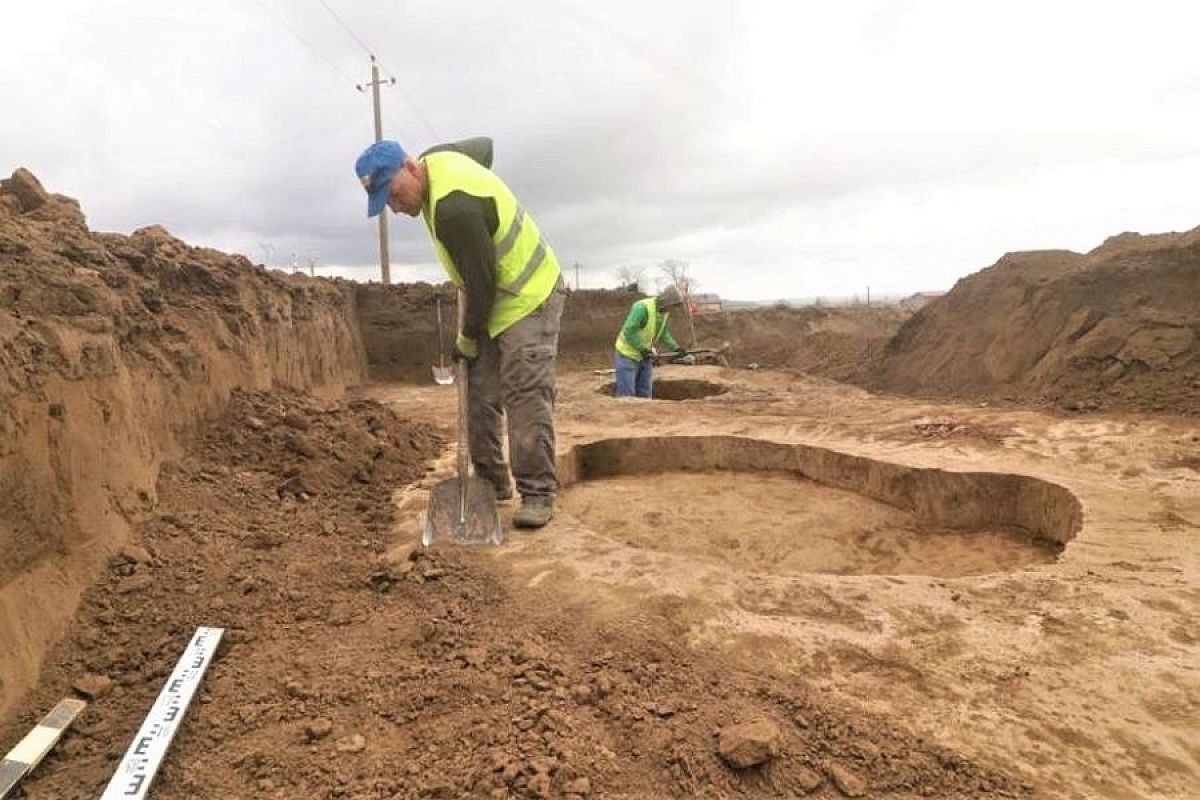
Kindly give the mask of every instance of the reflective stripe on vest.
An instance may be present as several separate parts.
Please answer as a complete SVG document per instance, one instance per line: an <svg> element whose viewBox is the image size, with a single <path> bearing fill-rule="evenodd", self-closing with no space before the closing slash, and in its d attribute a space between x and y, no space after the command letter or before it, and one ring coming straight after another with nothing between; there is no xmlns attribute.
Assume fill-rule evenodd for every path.
<svg viewBox="0 0 1200 800"><path fill-rule="evenodd" d="M670 313L663 314L660 321L658 317L657 298L651 297L637 301L634 306L641 305L647 310L647 320L638 333L644 347L651 348L657 343L666 329ZM642 356L638 349L627 341L623 327L617 338L615 346L618 352L634 361L642 361Z"/></svg>
<svg viewBox="0 0 1200 800"><path fill-rule="evenodd" d="M436 236L436 205L451 192L461 191L472 196L491 199L496 205L498 224L492 238L495 251L495 282L497 293L488 322L488 335L495 337L539 308L556 288L561 271L554 252L543 239L533 218L522 209L509 189L495 174L463 154L452 152L437 152L423 157L429 177L429 192L422 214L438 256L452 282L461 289L463 281L452 259Z"/></svg>

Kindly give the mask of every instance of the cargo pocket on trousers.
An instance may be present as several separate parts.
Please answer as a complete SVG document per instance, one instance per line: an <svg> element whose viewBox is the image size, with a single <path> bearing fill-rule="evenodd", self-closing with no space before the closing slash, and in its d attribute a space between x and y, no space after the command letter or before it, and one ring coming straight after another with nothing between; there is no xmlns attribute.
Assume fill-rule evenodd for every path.
<svg viewBox="0 0 1200 800"><path fill-rule="evenodd" d="M511 365L510 374L506 376L507 387L509 394L533 394L545 392L548 397L553 395L554 387L555 347L551 345L529 345L521 348L518 356Z"/></svg>

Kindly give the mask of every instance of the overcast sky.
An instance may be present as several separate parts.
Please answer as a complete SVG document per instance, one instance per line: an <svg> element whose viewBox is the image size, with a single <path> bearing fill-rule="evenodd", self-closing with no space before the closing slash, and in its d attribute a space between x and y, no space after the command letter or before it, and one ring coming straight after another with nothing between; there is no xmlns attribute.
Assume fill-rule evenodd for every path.
<svg viewBox="0 0 1200 800"><path fill-rule="evenodd" d="M447 140L484 134L495 138L495 168L538 221L572 278L579 262L583 286L611 286L621 265L653 272L665 259L687 260L703 289L741 300L941 290L1013 250L1094 247L1110 234L1190 229L1200 224L1200 5L1194 2L936 1L787 2L495 0L126 0L0 3L0 173L27 166L53 191L79 198L92 229L124 232L159 223L181 238L278 266L314 257L320 271L378 279L377 230L352 169L355 158L373 137L370 97L354 87L367 78L369 48L398 85L383 88L384 134L413 151ZM403 217L391 221L393 280L440 279L423 225Z"/></svg>

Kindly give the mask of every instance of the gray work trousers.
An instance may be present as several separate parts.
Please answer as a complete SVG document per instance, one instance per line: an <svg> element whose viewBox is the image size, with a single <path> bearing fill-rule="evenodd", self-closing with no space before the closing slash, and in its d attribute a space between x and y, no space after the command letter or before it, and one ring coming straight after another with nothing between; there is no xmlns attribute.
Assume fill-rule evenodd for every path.
<svg viewBox="0 0 1200 800"><path fill-rule="evenodd" d="M555 367L560 324L565 298L561 280L555 290L540 308L493 339L481 339L478 343L478 356L468 367L469 449L476 473L498 485L507 484L509 468L504 456L501 435L503 419L507 415L511 470L518 492L523 496L553 497L558 487L555 466L555 431L554 427Z"/></svg>

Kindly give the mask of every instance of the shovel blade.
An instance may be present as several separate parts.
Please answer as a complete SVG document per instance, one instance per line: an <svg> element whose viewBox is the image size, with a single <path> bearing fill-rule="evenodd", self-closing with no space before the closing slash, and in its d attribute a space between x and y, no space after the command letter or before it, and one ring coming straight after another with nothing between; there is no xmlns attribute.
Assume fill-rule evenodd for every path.
<svg viewBox="0 0 1200 800"><path fill-rule="evenodd" d="M432 369L435 382L439 385L452 385L454 382L454 371L452 367L433 367Z"/></svg>
<svg viewBox="0 0 1200 800"><path fill-rule="evenodd" d="M495 488L488 480L474 476L463 478L453 477L442 481L432 488L421 541L427 546L438 541L461 545L503 544L504 535L498 510L496 506ZM463 499L461 479L466 481L465 505Z"/></svg>

